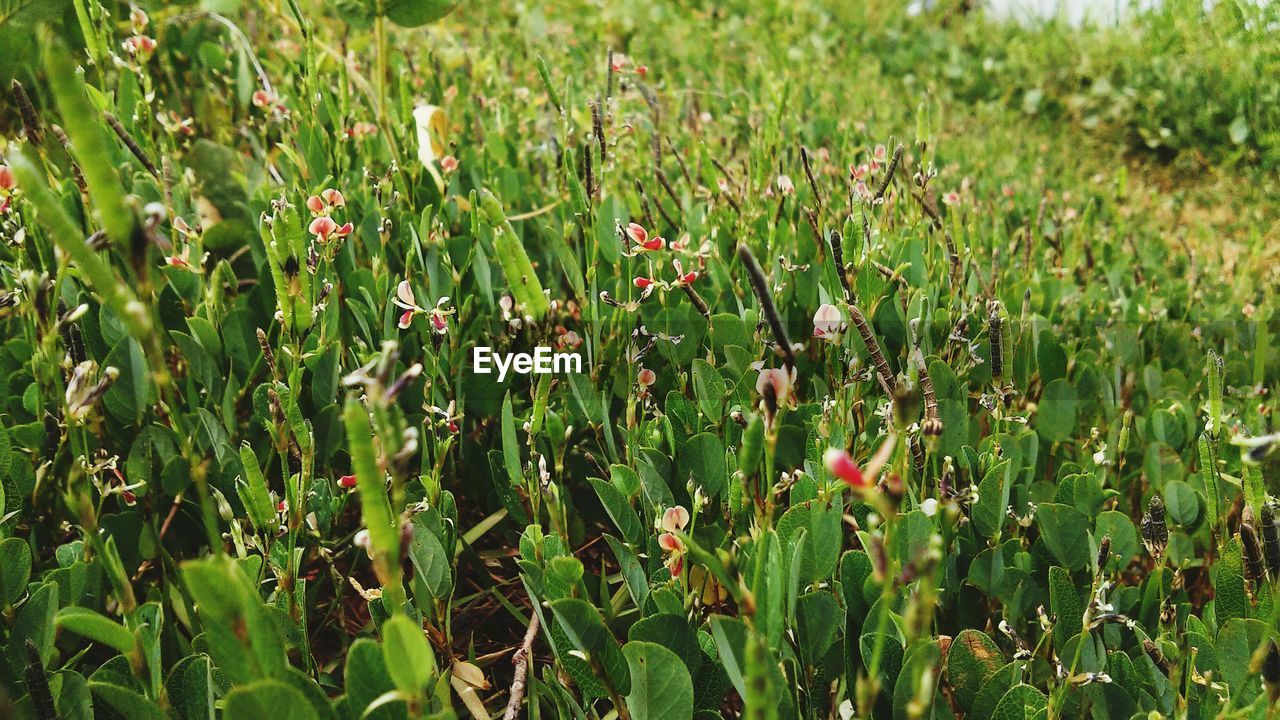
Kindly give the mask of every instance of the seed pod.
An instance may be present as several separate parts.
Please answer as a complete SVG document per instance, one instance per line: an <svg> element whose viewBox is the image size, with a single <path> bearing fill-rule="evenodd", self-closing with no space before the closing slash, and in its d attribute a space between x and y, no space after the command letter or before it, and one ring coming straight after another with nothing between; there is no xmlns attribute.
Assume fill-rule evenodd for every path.
<svg viewBox="0 0 1280 720"><path fill-rule="evenodd" d="M903 153L903 146L900 142L895 148L892 156L889 162L884 176L874 195L874 200L878 201L882 199L887 191L889 186L900 163Z"/></svg>
<svg viewBox="0 0 1280 720"><path fill-rule="evenodd" d="M117 118L111 112L104 112L105 119L118 138L151 175L156 178L160 178L160 173L154 162L148 157L146 153Z"/></svg>
<svg viewBox="0 0 1280 720"><path fill-rule="evenodd" d="M1101 541L1096 561L1096 565L1099 571L1102 572L1110 558L1111 554L1111 538L1109 534L1105 534Z"/></svg>
<svg viewBox="0 0 1280 720"><path fill-rule="evenodd" d="M925 452L922 444L917 436L913 435L908 438L908 446L912 456L914 469L918 477L923 478L925 470Z"/></svg>
<svg viewBox="0 0 1280 720"><path fill-rule="evenodd" d="M14 102L18 109L22 120L27 139L32 145L39 146L43 141L43 136L35 109L22 83L16 78L11 81L11 86Z"/></svg>
<svg viewBox="0 0 1280 720"><path fill-rule="evenodd" d="M992 301L989 305L989 336L992 379L999 381L1002 377L1004 368L1002 320L1000 313L1000 306L998 301Z"/></svg>
<svg viewBox="0 0 1280 720"><path fill-rule="evenodd" d="M60 319L58 329L73 366L78 365L86 360L86 356L82 338L78 325L73 321L68 320L69 311L64 301L59 298L58 305L58 312Z"/></svg>
<svg viewBox="0 0 1280 720"><path fill-rule="evenodd" d="M88 193L88 187L81 168L75 158L72 148L70 140L63 129L58 124L51 124L50 129L63 147L65 151L70 159L69 163L72 174L73 181L80 193L83 195Z"/></svg>
<svg viewBox="0 0 1280 720"><path fill-rule="evenodd" d="M1143 650L1162 673L1167 676L1170 674L1171 670L1170 664L1157 644L1149 638L1144 638L1142 641Z"/></svg>
<svg viewBox="0 0 1280 720"><path fill-rule="evenodd" d="M1255 587L1264 583L1266 579L1262 548L1256 531L1252 525L1242 523L1239 533L1245 556L1245 568Z"/></svg>
<svg viewBox="0 0 1280 720"><path fill-rule="evenodd" d="M1280 648L1272 639L1262 665L1262 676L1268 690L1269 698L1273 703L1280 698Z"/></svg>
<svg viewBox="0 0 1280 720"><path fill-rule="evenodd" d="M758 415L754 415L743 434L739 457L739 471L748 477L756 475L763 452L764 434L765 429L763 419Z"/></svg>
<svg viewBox="0 0 1280 720"><path fill-rule="evenodd" d="M761 306L761 310L767 320L776 342L783 354L789 371L796 367L796 359L783 325L772 299L764 273L747 245L740 243L738 247L738 254L746 269L749 282Z"/></svg>
<svg viewBox="0 0 1280 720"><path fill-rule="evenodd" d="M1163 502L1158 495L1153 495L1149 502L1148 511L1142 516L1141 529L1144 543L1152 556L1158 558L1162 557L1168 543L1168 531L1165 519L1165 511Z"/></svg>
<svg viewBox="0 0 1280 720"><path fill-rule="evenodd" d="M710 320L710 314L708 306L694 288L688 283L680 283L681 288L689 298L697 310L705 319Z"/></svg>
<svg viewBox="0 0 1280 720"><path fill-rule="evenodd" d="M1273 579L1280 578L1280 526L1277 525L1272 508L1268 505L1264 505L1261 512L1261 532L1264 558L1269 572Z"/></svg>
<svg viewBox="0 0 1280 720"><path fill-rule="evenodd" d="M51 692L46 671L35 644L29 639L24 642L28 661L25 668L24 677L28 693L33 703L36 719L41 720L56 720L58 716L53 696Z"/></svg>
<svg viewBox="0 0 1280 720"><path fill-rule="evenodd" d="M832 230L829 235L828 238L832 253L832 257L836 266L837 277L844 291L846 301L852 303L854 296L845 269L843 254L843 241L841 233L836 230Z"/></svg>

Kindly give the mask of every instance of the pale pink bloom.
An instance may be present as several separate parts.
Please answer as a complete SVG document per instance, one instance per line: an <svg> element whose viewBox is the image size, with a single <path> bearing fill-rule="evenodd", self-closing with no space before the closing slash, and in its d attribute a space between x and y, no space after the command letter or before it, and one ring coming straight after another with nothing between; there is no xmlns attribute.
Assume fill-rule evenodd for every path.
<svg viewBox="0 0 1280 720"><path fill-rule="evenodd" d="M778 368L760 370L755 389L763 396L767 388L772 388L775 397L779 405L783 404L789 397L792 385L791 376L787 370Z"/></svg>
<svg viewBox="0 0 1280 720"><path fill-rule="evenodd" d="M135 6L131 9L130 18L130 23L135 33L140 33L146 29L149 24L149 18L146 12Z"/></svg>
<svg viewBox="0 0 1280 720"><path fill-rule="evenodd" d="M642 78L646 76L648 72L648 67L645 65L640 65L636 67L635 72Z"/></svg>
<svg viewBox="0 0 1280 720"><path fill-rule="evenodd" d="M955 206L960 204L961 200L959 193L955 191L950 191L944 194L943 199L944 204L951 206Z"/></svg>
<svg viewBox="0 0 1280 720"><path fill-rule="evenodd" d="M687 509L682 506L678 505L667 509L662 514L661 525L664 531L671 533L684 530L687 526L690 520L690 515Z"/></svg>
<svg viewBox="0 0 1280 720"><path fill-rule="evenodd" d="M347 137L359 139L377 134L378 129L377 125L367 122L357 122L349 129L345 133Z"/></svg>
<svg viewBox="0 0 1280 720"><path fill-rule="evenodd" d="M670 553L683 553L685 549L683 541L677 536L671 532L664 532L659 536L658 540L660 548L665 552Z"/></svg>
<svg viewBox="0 0 1280 720"><path fill-rule="evenodd" d="M795 191L795 188L792 180L786 175L781 175L777 178L776 183L779 193L785 196L793 195Z"/></svg>
<svg viewBox="0 0 1280 720"><path fill-rule="evenodd" d="M839 334L843 321L842 314L836 306L828 303L820 306L813 317L814 329L813 334L814 338L832 339Z"/></svg>
<svg viewBox="0 0 1280 720"><path fill-rule="evenodd" d="M123 41L122 46L126 52L144 62L149 59L156 49L157 43L153 38L143 35L134 35Z"/></svg>
<svg viewBox="0 0 1280 720"><path fill-rule="evenodd" d="M870 170L869 166L865 163L860 165L850 165L850 175L855 180L861 180L869 174Z"/></svg>
<svg viewBox="0 0 1280 720"><path fill-rule="evenodd" d="M253 93L251 100L253 105L261 109L270 109L278 104L278 98L272 93L263 89L259 89Z"/></svg>
<svg viewBox="0 0 1280 720"><path fill-rule="evenodd" d="M639 289L644 290L653 285L653 280L639 276L638 276L633 279L633 285Z"/></svg>
<svg viewBox="0 0 1280 720"><path fill-rule="evenodd" d="M9 166L5 165L0 165L0 191L8 192L13 190L16 186L16 182L13 173Z"/></svg>
<svg viewBox="0 0 1280 720"><path fill-rule="evenodd" d="M644 227L637 223L632 222L627 225L625 232L635 245L642 245L648 241L648 232Z"/></svg>
<svg viewBox="0 0 1280 720"><path fill-rule="evenodd" d="M884 162L887 158L887 147L883 144L877 144L874 149L873 154L873 158L878 162Z"/></svg>
<svg viewBox="0 0 1280 720"><path fill-rule="evenodd" d="M864 181L859 181L855 183L854 192L864 201L870 201L873 197L872 193Z"/></svg>
<svg viewBox="0 0 1280 720"><path fill-rule="evenodd" d="M643 387L648 387L652 385L656 382L656 374L653 370L646 368L642 368L637 374L637 384Z"/></svg>
<svg viewBox="0 0 1280 720"><path fill-rule="evenodd" d="M401 316L398 322L398 327L401 329L406 329L410 327L413 318L416 313L412 310L406 310Z"/></svg>
<svg viewBox="0 0 1280 720"><path fill-rule="evenodd" d="M866 480L860 469L845 450L838 448L829 448L824 454L824 464L829 472L852 487L859 488L866 486Z"/></svg>
<svg viewBox="0 0 1280 720"><path fill-rule="evenodd" d="M453 173L458 167L458 162L457 158L451 155L444 156L440 162L442 170L446 173Z"/></svg>
<svg viewBox="0 0 1280 720"><path fill-rule="evenodd" d="M345 199L341 192L336 189L328 188L321 192L321 197L330 208L337 208L346 206Z"/></svg>
<svg viewBox="0 0 1280 720"><path fill-rule="evenodd" d="M309 230L320 242L326 242L332 237L344 237L353 231L353 227L351 223L346 223L340 226L336 222L326 215L323 215L314 219L309 226Z"/></svg>
<svg viewBox="0 0 1280 720"><path fill-rule="evenodd" d="M308 197L306 204L309 211L314 215L319 215L325 213L325 204L322 198L316 194Z"/></svg>

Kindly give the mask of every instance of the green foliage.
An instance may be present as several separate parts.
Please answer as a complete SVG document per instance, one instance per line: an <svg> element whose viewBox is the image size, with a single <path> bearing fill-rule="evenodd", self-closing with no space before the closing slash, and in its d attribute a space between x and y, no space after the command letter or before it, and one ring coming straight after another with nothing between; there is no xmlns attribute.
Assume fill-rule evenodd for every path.
<svg viewBox="0 0 1280 720"><path fill-rule="evenodd" d="M1273 8L1175 2L1127 16L1116 28L1016 25L947 5L912 13L902 4L721 2L705 12L676 3L459 3L437 0L301 0L194 3L0 0L0 76L18 76L0 120L0 717L338 720L481 717L600 718L1262 718L1277 714L1277 474L1274 261L1276 135ZM513 363L502 377L476 365L482 347Z"/></svg>

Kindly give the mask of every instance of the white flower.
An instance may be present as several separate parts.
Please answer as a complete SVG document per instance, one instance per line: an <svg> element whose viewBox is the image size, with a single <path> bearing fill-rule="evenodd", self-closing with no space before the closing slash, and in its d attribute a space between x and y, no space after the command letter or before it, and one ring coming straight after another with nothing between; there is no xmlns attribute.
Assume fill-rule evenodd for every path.
<svg viewBox="0 0 1280 720"><path fill-rule="evenodd" d="M931 517L936 515L938 508L938 501L933 498L929 498L920 503L920 509L926 516Z"/></svg>

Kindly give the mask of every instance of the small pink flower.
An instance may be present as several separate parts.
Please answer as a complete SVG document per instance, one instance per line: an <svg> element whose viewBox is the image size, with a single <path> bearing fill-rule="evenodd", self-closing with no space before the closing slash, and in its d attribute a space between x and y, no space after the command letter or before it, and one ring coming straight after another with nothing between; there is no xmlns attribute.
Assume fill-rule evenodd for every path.
<svg viewBox="0 0 1280 720"><path fill-rule="evenodd" d="M398 322L398 327L401 329L406 329L410 327L413 318L415 314L413 310L406 310L401 316Z"/></svg>
<svg viewBox="0 0 1280 720"><path fill-rule="evenodd" d="M767 388L771 388L778 403L783 404L789 396L792 384L790 373L786 369L774 368L760 371L756 385L757 392L763 395Z"/></svg>
<svg viewBox="0 0 1280 720"><path fill-rule="evenodd" d="M325 211L325 202L319 195L312 195L306 200L306 205L309 211L314 215L322 215Z"/></svg>
<svg viewBox="0 0 1280 720"><path fill-rule="evenodd" d="M346 204L345 199L341 192L333 188L327 188L321 192L321 197L325 203L331 208L345 207Z"/></svg>
<svg viewBox="0 0 1280 720"><path fill-rule="evenodd" d="M662 516L661 523L661 527L668 533L683 531L690 521L690 513L682 506L678 505L665 510Z"/></svg>
<svg viewBox="0 0 1280 720"><path fill-rule="evenodd" d="M661 250L665 244L665 240L659 236L655 236L637 246L646 251L652 251Z"/></svg>
<svg viewBox="0 0 1280 720"><path fill-rule="evenodd" d="M795 190L794 184L788 175L781 175L777 178L776 183L779 193L785 196L789 196L794 194Z"/></svg>
<svg viewBox="0 0 1280 720"><path fill-rule="evenodd" d="M813 318L814 330L812 335L816 338L831 339L839 333L843 318L838 308L830 303L819 306Z"/></svg>
<svg viewBox="0 0 1280 720"><path fill-rule="evenodd" d="M639 276L632 281L634 286L639 289L644 290L653 285L653 280Z"/></svg>
<svg viewBox="0 0 1280 720"><path fill-rule="evenodd" d="M645 65L640 65L636 67L635 72L642 78L646 76L648 72L648 67Z"/></svg>
<svg viewBox="0 0 1280 720"><path fill-rule="evenodd" d="M353 138L358 139L368 137L376 134L378 130L377 125L367 122L357 122L344 133L349 138Z"/></svg>
<svg viewBox="0 0 1280 720"><path fill-rule="evenodd" d="M9 192L13 190L16 186L16 181L10 167L6 165L0 165L0 191Z"/></svg>
<svg viewBox="0 0 1280 720"><path fill-rule="evenodd" d="M870 201L873 197L872 193L864 181L859 181L855 183L854 192L864 201Z"/></svg>
<svg viewBox="0 0 1280 720"><path fill-rule="evenodd" d="M1002 185L1002 192L1005 197L1014 197L1016 190L1015 186L1008 184Z"/></svg>
<svg viewBox="0 0 1280 720"><path fill-rule="evenodd" d="M459 162L458 162L457 158L451 155L442 157L440 162L442 170L446 173L453 173L458 167Z"/></svg>
<svg viewBox="0 0 1280 720"><path fill-rule="evenodd" d="M665 552L670 553L683 553L686 549L682 540L677 536L671 532L664 532L659 536L658 540L660 548Z"/></svg>
<svg viewBox="0 0 1280 720"><path fill-rule="evenodd" d="M643 387L648 387L654 384L657 378L656 374L653 370L646 368L642 368L637 374L637 384Z"/></svg>
<svg viewBox="0 0 1280 720"><path fill-rule="evenodd" d="M648 239L648 233L646 229L637 223L631 222L626 226L626 233L635 245L644 245Z"/></svg>
<svg viewBox="0 0 1280 720"><path fill-rule="evenodd" d="M846 451L839 448L829 448L824 454L824 464L828 471L851 487L857 488L866 487L866 481L861 471Z"/></svg>
<svg viewBox="0 0 1280 720"><path fill-rule="evenodd" d="M887 158L887 147L883 144L877 144L874 149L873 154L873 158L878 162L884 162Z"/></svg>
<svg viewBox="0 0 1280 720"><path fill-rule="evenodd" d="M259 89L253 93L251 100L253 105L261 109L268 109L274 106L277 101L276 97L271 93L263 89Z"/></svg>
<svg viewBox="0 0 1280 720"><path fill-rule="evenodd" d="M437 311L432 311L431 316L431 321L433 328L437 333L442 334L447 333L447 323L444 314Z"/></svg>
<svg viewBox="0 0 1280 720"><path fill-rule="evenodd" d="M282 500L277 503L276 507L277 511L283 513L287 511L288 507L287 501Z"/></svg>
<svg viewBox="0 0 1280 720"><path fill-rule="evenodd" d="M0 215L3 215L7 213L10 207L11 203L11 196L5 196L2 198L0 198Z"/></svg>
<svg viewBox="0 0 1280 720"><path fill-rule="evenodd" d="M139 59L140 61L145 62L151 57L155 50L157 45L156 41L151 37L143 35L135 35L126 39L122 44L123 49L129 54Z"/></svg>
<svg viewBox="0 0 1280 720"><path fill-rule="evenodd" d="M862 180L870 173L870 167L866 164L862 164L855 166L850 164L850 175L855 181Z"/></svg>
<svg viewBox="0 0 1280 720"><path fill-rule="evenodd" d="M314 219L309 226L309 230L320 242L326 242L332 237L344 237L348 235L353 231L353 227L351 223L346 223L340 226L336 222L326 215L323 215Z"/></svg>
<svg viewBox="0 0 1280 720"><path fill-rule="evenodd" d="M944 194L943 199L944 204L951 206L955 206L959 205L961 201L959 193L955 191L950 191Z"/></svg>
<svg viewBox="0 0 1280 720"><path fill-rule="evenodd" d="M345 475L339 478L338 483L339 487L346 489L350 489L355 487L357 483L357 477L353 474Z"/></svg>
<svg viewBox="0 0 1280 720"><path fill-rule="evenodd" d="M149 24L149 16L140 8L134 6L130 13L130 23L135 33L140 33L146 29Z"/></svg>

